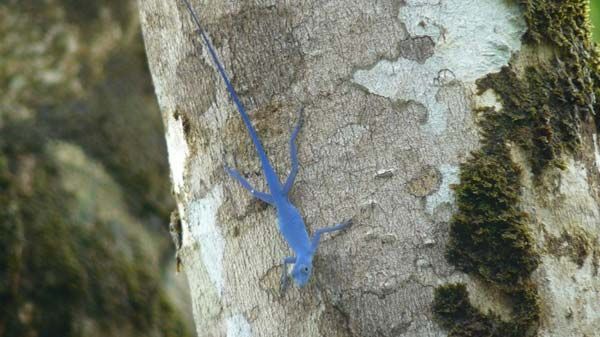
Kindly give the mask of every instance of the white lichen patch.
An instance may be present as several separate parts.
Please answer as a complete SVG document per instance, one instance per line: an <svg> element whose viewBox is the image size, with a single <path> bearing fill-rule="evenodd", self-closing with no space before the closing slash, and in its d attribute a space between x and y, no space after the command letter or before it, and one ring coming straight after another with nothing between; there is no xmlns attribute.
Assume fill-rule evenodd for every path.
<svg viewBox="0 0 600 337"><path fill-rule="evenodd" d="M171 170L171 176L175 193L179 193L184 183L184 177L186 164L189 154L189 148L187 143L185 137L182 121L181 119L176 119L171 115L167 118L166 139L168 154L168 158Z"/></svg>
<svg viewBox="0 0 600 337"><path fill-rule="evenodd" d="M217 221L217 214L219 206L222 204L223 194L222 185L215 185L213 188L205 197L198 200L191 201L187 208L188 212L185 218L190 220L189 226L183 226L184 230L183 235L183 246L193 245L195 243L199 243L201 258L211 281L220 295L223 289L223 257L225 245L225 241Z"/></svg>
<svg viewBox="0 0 600 337"><path fill-rule="evenodd" d="M243 315L237 314L226 319L226 337L252 337L252 330L250 325Z"/></svg>
<svg viewBox="0 0 600 337"><path fill-rule="evenodd" d="M427 123L423 126L426 132L438 135L445 131L447 123L447 107L437 102L436 95L440 86L452 79L471 85L478 79L489 73L499 71L501 67L507 64L513 52L519 50L521 46L520 38L527 29L517 4L493 0L454 0L442 1L408 0L407 6L400 7L399 19L404 22L411 36L430 36L435 43L435 53L422 64L408 59L399 59L394 61L382 60L369 69L356 71L352 80L375 94L397 100L412 100L422 103L429 111Z"/></svg>
<svg viewBox="0 0 600 337"><path fill-rule="evenodd" d="M450 185L459 183L459 167L454 165L443 164L439 169L442 176L442 180L439 189L434 193L426 197L426 205L425 210L429 215L433 215L438 207L445 204L450 204L450 205L454 203L454 195L450 187Z"/></svg>

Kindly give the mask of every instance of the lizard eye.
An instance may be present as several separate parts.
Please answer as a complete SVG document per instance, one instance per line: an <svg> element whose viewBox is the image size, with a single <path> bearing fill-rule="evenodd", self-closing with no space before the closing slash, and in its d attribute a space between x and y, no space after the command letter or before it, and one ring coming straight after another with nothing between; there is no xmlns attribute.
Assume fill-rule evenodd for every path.
<svg viewBox="0 0 600 337"><path fill-rule="evenodd" d="M302 270L304 273L308 273L309 272L309 268L306 266L304 266Z"/></svg>

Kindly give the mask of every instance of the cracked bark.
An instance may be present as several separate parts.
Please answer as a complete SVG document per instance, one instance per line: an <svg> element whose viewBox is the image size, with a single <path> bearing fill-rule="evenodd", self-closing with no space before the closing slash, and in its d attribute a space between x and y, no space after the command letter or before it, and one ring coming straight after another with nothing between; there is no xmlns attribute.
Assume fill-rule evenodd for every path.
<svg viewBox="0 0 600 337"><path fill-rule="evenodd" d="M146 0L140 2L141 19L149 62L166 129L174 189L182 222L183 238L180 256L192 293L198 336L444 336L448 334L434 322L430 311L434 287L448 282L467 281L475 305L503 314L506 305L495 303L494 293L458 272L443 259L453 201L449 185L457 182L458 166L479 143L473 108L483 99L474 96L474 80L499 69L520 48L521 24L517 9L494 0L476 1L302 1L281 3L273 1L192 1L261 137L274 166L282 176L289 171L288 139L298 106L305 106L305 123L298 139L301 168L290 198L301 209L310 231L353 216L355 224L349 231L326 237L316 258L314 276L308 288L290 290L283 299L278 294L281 259L290 252L277 231L274 210L255 200L223 172L224 164L238 168L258 189L265 189L259 163L247 133L193 28L184 7L174 0ZM486 8L501 19L491 22L492 34L476 24L486 21ZM483 50L489 54L474 56L464 49ZM474 40L470 46L460 45L460 38ZM508 30L512 36L494 35ZM538 196L529 196L532 205Z"/></svg>

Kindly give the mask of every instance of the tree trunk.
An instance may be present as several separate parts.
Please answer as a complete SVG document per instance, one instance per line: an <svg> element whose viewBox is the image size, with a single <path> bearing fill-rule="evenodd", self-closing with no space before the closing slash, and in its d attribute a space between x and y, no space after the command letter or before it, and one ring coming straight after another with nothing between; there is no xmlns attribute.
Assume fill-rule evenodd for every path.
<svg viewBox="0 0 600 337"><path fill-rule="evenodd" d="M465 336L469 333L490 336L595 336L600 320L598 260L600 154L597 149L594 116L596 87L595 54L590 42L584 0L552 1L458 0L246 2L192 1L277 170L282 177L289 171L288 140L298 106L305 106L305 123L298 139L301 169L290 199L300 208L310 231L353 217L355 225L347 231L327 237L319 249L310 286L279 296L280 263L290 251L278 232L274 210L255 200L223 171L224 164L238 169L256 186L265 188L260 166L249 137L181 2L172 0L147 0L139 2L148 58L165 125L173 185L182 224L181 261L191 287L198 336ZM456 281L467 286L469 300L460 301L465 289Z"/></svg>

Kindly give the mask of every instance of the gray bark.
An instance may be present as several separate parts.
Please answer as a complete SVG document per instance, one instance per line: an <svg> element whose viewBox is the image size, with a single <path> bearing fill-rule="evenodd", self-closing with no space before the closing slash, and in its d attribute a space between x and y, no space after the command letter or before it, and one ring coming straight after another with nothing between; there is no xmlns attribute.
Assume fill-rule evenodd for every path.
<svg viewBox="0 0 600 337"><path fill-rule="evenodd" d="M431 312L434 287L453 281L467 281L473 302L483 310L492 309L501 315L510 310L495 302L495 294L447 264L444 255L449 220L455 205L450 185L458 182L458 166L479 143L473 108L497 104L493 94L475 95L475 80L500 69L521 46L520 39L526 28L517 6L499 0L397 1L192 1L257 128L270 157L282 178L289 169L288 139L298 106L305 106L305 123L298 139L301 170L290 198L303 213L310 231L352 217L356 224L348 231L325 238L319 251L311 284L303 289L291 289L283 299L278 296L280 261L290 251L278 233L274 211L256 201L222 170L224 165L234 166L251 178L251 183L265 189L259 163L248 135L182 4L173 0L145 0L139 3L149 62L166 129L173 184L182 220L183 243L180 255L191 289L198 336L444 336L448 334L434 322ZM554 281L548 272L561 272L556 258L540 267L540 279L546 278L547 291L541 294L545 307L561 301L558 289L570 281ZM586 224L599 219L597 207L587 188L585 171L575 164L563 173L571 176L585 188L576 192L591 208ZM561 330L549 315L542 322L542 335L563 336L592 327L597 318L590 316L579 321L583 327ZM577 208L551 210L526 193L527 207L544 207L548 227ZM598 282L586 277L590 289L597 293ZM579 309L594 309L591 301Z"/></svg>

